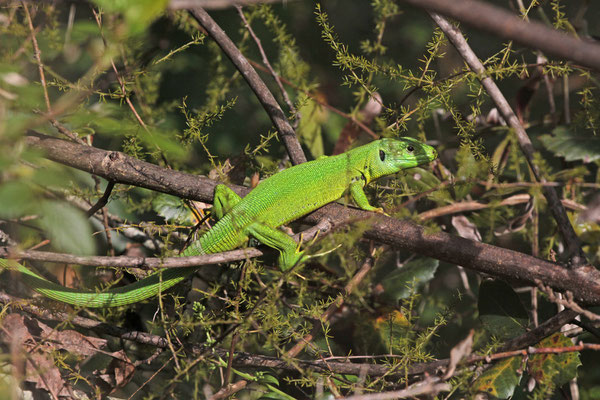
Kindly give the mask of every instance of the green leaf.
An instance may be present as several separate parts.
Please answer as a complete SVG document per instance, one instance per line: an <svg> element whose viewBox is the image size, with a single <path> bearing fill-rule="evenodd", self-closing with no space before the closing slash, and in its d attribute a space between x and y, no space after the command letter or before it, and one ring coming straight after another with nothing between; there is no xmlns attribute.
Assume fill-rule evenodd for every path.
<svg viewBox="0 0 600 400"><path fill-rule="evenodd" d="M441 182L433 173L426 169L418 167L409 169L405 172L406 176L405 179L409 188L419 193L433 189L437 189L429 193L427 198L441 204L450 204L454 201L447 189L441 188Z"/></svg>
<svg viewBox="0 0 600 400"><path fill-rule="evenodd" d="M572 131L569 127L559 126L552 131L553 135L543 135L539 138L547 149L556 155L565 158L566 161L572 161L581 160L585 162L590 162L600 159L600 137L587 134L581 134L576 131Z"/></svg>
<svg viewBox="0 0 600 400"><path fill-rule="evenodd" d="M542 383L551 381L557 386L561 386L577 376L577 369L581 364L579 356L579 352L566 352L568 353L550 354L535 354L530 357L527 366L527 371L538 383ZM535 348L556 348L572 346L572 341L563 334L558 332L538 343Z"/></svg>
<svg viewBox="0 0 600 400"><path fill-rule="evenodd" d="M7 218L15 218L21 216L27 212L27 211L32 209L32 204L33 198L31 188L23 182L9 182L0 186L0 204L2 205L0 208L0 217Z"/></svg>
<svg viewBox="0 0 600 400"><path fill-rule="evenodd" d="M295 398L287 394L275 387L269 384L264 385L270 390L270 391L261 396L261 399L265 399L286 400L295 400Z"/></svg>
<svg viewBox="0 0 600 400"><path fill-rule="evenodd" d="M456 155L456 159L459 166L455 176L459 184L454 185L455 199L460 200L467 196L470 193L471 189L475 183L475 179L480 169L480 165L479 164L467 146L461 146Z"/></svg>
<svg viewBox="0 0 600 400"><path fill-rule="evenodd" d="M377 317L374 321L370 322L376 334L368 337L369 344L372 349L380 349L379 353L389 353L400 354L409 344L408 338L413 334L414 330L407 318L400 310L393 310L389 312L385 312Z"/></svg>
<svg viewBox="0 0 600 400"><path fill-rule="evenodd" d="M152 205L156 213L164 218L167 222L186 225L193 225L195 221L194 217L190 210L182 199L174 196L164 194L160 194L153 200Z"/></svg>
<svg viewBox="0 0 600 400"><path fill-rule="evenodd" d="M314 158L317 158L324 155L324 151L323 138L321 126L326 121L326 114L316 102L307 99L299 110L300 115L302 116L297 131L298 135L309 150Z"/></svg>
<svg viewBox="0 0 600 400"><path fill-rule="evenodd" d="M427 282L433 278L439 264L438 260L430 258L418 258L407 263L400 268L394 270L382 279L382 285L384 289L383 296L396 302L401 299L409 297L414 289L420 288Z"/></svg>
<svg viewBox="0 0 600 400"><path fill-rule="evenodd" d="M512 396L516 387L519 383L521 376L521 370L522 356L515 356L500 361L492 367L487 370L475 381L471 387L472 393L479 393L483 392L500 399L506 399Z"/></svg>
<svg viewBox="0 0 600 400"><path fill-rule="evenodd" d="M55 201L44 201L39 208L41 217L39 221L40 226L46 231L50 238L54 247L59 250L78 255L86 255L93 254L95 250L95 244L92 238L92 231L88 221L84 214L77 209L69 205Z"/></svg>
<svg viewBox="0 0 600 400"><path fill-rule="evenodd" d="M258 382L265 384L273 384L278 386L279 384L279 382L277 378L272 375L268 374L263 374L259 376Z"/></svg>
<svg viewBox="0 0 600 400"><path fill-rule="evenodd" d="M491 334L502 340L507 340L524 333L529 321L528 314L513 289L506 283L500 280L484 280L480 286L478 303L479 317L486 330Z"/></svg>
<svg viewBox="0 0 600 400"><path fill-rule="evenodd" d="M105 11L110 12L121 13L125 18L129 32L133 34L141 32L157 17L164 11L168 3L168 0L94 0L95 3Z"/></svg>

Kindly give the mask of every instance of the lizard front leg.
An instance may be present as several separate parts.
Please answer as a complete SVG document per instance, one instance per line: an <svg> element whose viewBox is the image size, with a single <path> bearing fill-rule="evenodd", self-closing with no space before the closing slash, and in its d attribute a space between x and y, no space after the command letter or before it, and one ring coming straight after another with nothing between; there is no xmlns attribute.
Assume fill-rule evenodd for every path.
<svg viewBox="0 0 600 400"><path fill-rule="evenodd" d="M366 211L372 211L380 213L385 214L382 208L378 207L374 207L370 205L365 193L363 189L365 184L362 179L358 179L351 182L349 186L351 196L359 208Z"/></svg>

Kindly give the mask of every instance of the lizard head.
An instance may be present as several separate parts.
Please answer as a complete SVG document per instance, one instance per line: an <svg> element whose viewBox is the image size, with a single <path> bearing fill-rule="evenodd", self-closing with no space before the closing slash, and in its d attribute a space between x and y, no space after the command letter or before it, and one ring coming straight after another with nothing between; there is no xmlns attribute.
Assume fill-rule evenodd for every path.
<svg viewBox="0 0 600 400"><path fill-rule="evenodd" d="M398 139L383 139L373 142L369 157L369 169L371 179L376 179L382 176L396 173L402 170L429 163L437 158L437 152L433 147L412 138L407 137L403 137Z"/></svg>

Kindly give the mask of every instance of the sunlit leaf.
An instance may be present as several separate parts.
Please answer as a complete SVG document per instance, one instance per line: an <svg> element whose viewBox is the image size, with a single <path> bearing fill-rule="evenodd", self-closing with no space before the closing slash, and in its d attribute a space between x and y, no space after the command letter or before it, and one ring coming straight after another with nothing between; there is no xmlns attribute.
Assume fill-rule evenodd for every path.
<svg viewBox="0 0 600 400"><path fill-rule="evenodd" d="M478 162L470 151L468 147L464 146L458 149L456 157L459 167L455 175L459 183L453 186L456 200L461 200L468 194L475 183L475 179L477 176L481 167L479 162Z"/></svg>
<svg viewBox="0 0 600 400"><path fill-rule="evenodd" d="M522 363L522 357L517 356L501 360L493 366L487 370L475 381L471 387L472 393L479 393L483 392L500 399L506 399L512 396L516 387L519 383L522 373L520 367Z"/></svg>
<svg viewBox="0 0 600 400"><path fill-rule="evenodd" d="M22 182L9 182L4 184L0 185L0 217L7 218L15 218L21 216L27 212L33 211L32 203L33 199L31 189L29 186Z"/></svg>
<svg viewBox="0 0 600 400"><path fill-rule="evenodd" d="M95 244L92 235L92 231L89 222L82 212L67 204L55 201L43 201L39 207L40 215L40 225L50 237L53 247L59 250L74 254L83 255L93 254L95 249Z"/></svg>
<svg viewBox="0 0 600 400"><path fill-rule="evenodd" d="M324 151L323 138L321 126L324 122L326 118L326 112L315 102L311 100L307 100L299 110L299 112L302 118L298 127L297 132L302 141L310 151L313 157L317 158L324 155Z"/></svg>
<svg viewBox="0 0 600 400"><path fill-rule="evenodd" d="M195 222L193 215L183 200L177 197L164 194L160 194L152 202L153 209L168 222L173 223L191 225Z"/></svg>
<svg viewBox="0 0 600 400"><path fill-rule="evenodd" d="M412 290L421 287L426 283L433 278L439 264L439 260L428 258L419 258L405 264L400 268L394 270L385 277L382 281L382 285L384 289L384 297L397 301L406 298L410 296Z"/></svg>
<svg viewBox="0 0 600 400"><path fill-rule="evenodd" d="M538 383L549 382L550 380L557 386L561 386L577 376L577 369L581 364L579 356L579 352L565 352L567 353L549 354L535 354L530 357L527 364L527 371ZM535 348L556 348L572 346L572 341L563 334L558 332L538 343Z"/></svg>
<svg viewBox="0 0 600 400"><path fill-rule="evenodd" d="M552 152L557 156L564 157L566 161L572 161L581 160L585 162L590 162L600 159L600 137L587 133L582 133L575 131L571 127L559 126L552 131L552 135L543 135L539 138L547 149Z"/></svg>
<svg viewBox="0 0 600 400"><path fill-rule="evenodd" d="M160 13L164 11L168 3L168 0L95 0L95 3L105 11L120 13L124 16L127 23L127 27L130 33L137 33L145 29Z"/></svg>
<svg viewBox="0 0 600 400"><path fill-rule="evenodd" d="M413 335L414 331L410 322L400 310L383 308L378 310L378 314L374 317L360 318L355 322L353 343L357 351L361 353L374 354L383 354L396 353L400 352L408 346Z"/></svg>

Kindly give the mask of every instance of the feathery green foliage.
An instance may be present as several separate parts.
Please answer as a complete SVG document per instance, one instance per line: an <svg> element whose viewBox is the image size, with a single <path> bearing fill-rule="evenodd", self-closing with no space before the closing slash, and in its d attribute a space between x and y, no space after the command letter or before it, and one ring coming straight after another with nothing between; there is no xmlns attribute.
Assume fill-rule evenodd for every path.
<svg viewBox="0 0 600 400"><path fill-rule="evenodd" d="M289 165L284 147L264 110L237 70L187 11L167 9L167 2L99 1L92 3L6 3L0 14L0 245L81 254L173 257L215 222L203 219L210 205L161 195L148 190L117 183L104 210L88 220L84 213L102 196L108 182L49 160L26 144L27 129L109 150L122 151L143 161L247 187ZM32 324L17 326L50 356L24 344L27 371L45 370L78 395L153 398L204 398L233 382L248 381L236 398L330 398L403 389L423 376L410 373L417 364L448 357L451 349L473 330L473 352L492 355L504 341L533 326L533 312L541 322L555 313L555 305L538 289L534 310L530 293L505 284L490 306L490 292L477 273L363 238L372 221L354 221L303 245L310 254L327 253L284 274L277 270L273 255L200 269L195 277L154 301L116 310L68 310L47 329L75 338L76 315L165 338L163 349L78 326L76 332L98 347L89 354L57 346L62 337L43 342ZM441 160L432 167L411 169L367 188L368 198L395 218L407 218L425 226L427 234L444 231L566 264L565 246L542 192L519 148L518 138L502 119L479 80L423 12L392 0L364 2L331 1L321 4L303 0L242 8L292 103L291 109L270 73L258 71L297 131L310 159L329 154L344 130L355 128L348 115L383 137L412 136L436 145ZM536 152L534 162L562 199L592 267L600 260L598 208L600 109L597 72L457 24L524 124ZM536 371L523 369L522 357L508 358L472 370L461 364L450 381L453 399L481 392L544 399L569 389L567 381L577 375L582 400L599 397L598 354L585 351L569 354L567 373L555 382L553 372L563 356L543 358L540 371L549 371L530 393L524 385ZM579 37L599 36L596 2L528 1L515 13ZM107 269L30 262L30 266L79 287L117 286L147 273L143 268ZM263 63L256 44L235 10L208 11L248 59ZM23 388L48 392L46 384L20 374L5 351L0 376L0 392L9 392L3 378L29 380ZM366 372L348 373L336 369L304 364L300 361L363 363ZM7 273L2 275L0 292L30 298ZM376 92L381 98L381 112L366 119L364 109ZM310 334L305 350L291 358L286 353ZM350 148L373 139L359 128ZM369 271L346 293L346 285L363 270ZM14 312L6 306L0 315L3 325ZM31 37L35 36L42 65L35 58ZM594 336L583 331L577 339L592 342ZM229 365L228 351L243 355ZM56 309L56 305L36 300L38 307ZM385 366L385 375L373 372L371 366ZM328 308L344 303L326 318ZM478 309L478 302L488 301L488 308ZM24 7L32 17L32 33ZM292 224L295 233L306 226ZM283 362L276 368L271 357Z"/></svg>

